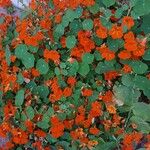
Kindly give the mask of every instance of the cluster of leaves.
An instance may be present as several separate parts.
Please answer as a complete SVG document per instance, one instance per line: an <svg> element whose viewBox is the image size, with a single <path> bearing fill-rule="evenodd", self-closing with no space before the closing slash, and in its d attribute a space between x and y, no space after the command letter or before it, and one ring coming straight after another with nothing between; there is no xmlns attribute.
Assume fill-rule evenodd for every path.
<svg viewBox="0 0 150 150"><path fill-rule="evenodd" d="M50 150L52 149L77 150L79 149L84 150L88 149L95 150L135 150L150 149L150 104L150 48L150 29L149 25L150 11L150 0L80 0L42 0L40 1L32 0L27 10L23 11L20 17L16 17L9 15L0 14L0 92L0 136L7 139L2 145L4 149L15 149L19 150L26 149ZM12 13L13 8L10 1L2 0L0 6L5 7L8 11Z"/></svg>

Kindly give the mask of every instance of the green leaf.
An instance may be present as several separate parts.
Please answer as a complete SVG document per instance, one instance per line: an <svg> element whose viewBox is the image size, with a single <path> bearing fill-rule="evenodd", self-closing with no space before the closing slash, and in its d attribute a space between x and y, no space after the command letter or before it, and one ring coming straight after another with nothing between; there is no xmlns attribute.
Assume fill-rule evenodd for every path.
<svg viewBox="0 0 150 150"><path fill-rule="evenodd" d="M74 61L74 62L70 64L68 71L69 75L71 76L76 75L77 72L79 68L79 65L77 61Z"/></svg>
<svg viewBox="0 0 150 150"><path fill-rule="evenodd" d="M142 16L150 13L150 9L149 8L150 4L150 0L137 0L137 2L136 2L134 7L133 8L133 12L138 16Z"/></svg>
<svg viewBox="0 0 150 150"><path fill-rule="evenodd" d="M35 59L33 54L27 53L26 53L22 59L22 62L27 69L29 69L33 67L34 67L34 63Z"/></svg>
<svg viewBox="0 0 150 150"><path fill-rule="evenodd" d="M150 91L149 93L150 89L150 80L149 80L145 77L137 75L138 76L135 76L133 80L134 84L134 88L139 88L137 89L143 90L145 96L146 95L149 99L150 97L150 93L149 95Z"/></svg>
<svg viewBox="0 0 150 150"><path fill-rule="evenodd" d="M130 65L135 73L139 74L143 74L144 73L148 70L148 66L144 63L141 61L132 61L130 64Z"/></svg>
<svg viewBox="0 0 150 150"><path fill-rule="evenodd" d="M60 75L60 70L57 66L54 71L57 77L58 76Z"/></svg>
<svg viewBox="0 0 150 150"><path fill-rule="evenodd" d="M132 106L133 103L138 101L139 98L141 94L139 90L134 89L131 87L127 87L123 85L116 85L113 87L113 91L115 98L124 104L129 105L127 106Z"/></svg>
<svg viewBox="0 0 150 150"><path fill-rule="evenodd" d="M82 24L81 20L77 19L79 20L76 19L75 20L71 22L69 26L70 26L71 33L74 35L77 35L78 31L82 30Z"/></svg>
<svg viewBox="0 0 150 150"><path fill-rule="evenodd" d="M82 61L85 63L89 64L93 64L92 63L94 59L94 55L89 53L85 53L82 57Z"/></svg>
<svg viewBox="0 0 150 150"><path fill-rule="evenodd" d="M32 92L37 95L38 95L42 98L46 98L48 96L49 92L49 91L48 87L44 85L39 85L41 86L34 87L33 91Z"/></svg>
<svg viewBox="0 0 150 150"><path fill-rule="evenodd" d="M65 13L65 15L68 21L71 22L76 18L77 18L77 13L71 9L67 9Z"/></svg>
<svg viewBox="0 0 150 150"><path fill-rule="evenodd" d="M42 129L47 129L51 126L47 123L49 122L40 121L38 123L37 121L37 126Z"/></svg>
<svg viewBox="0 0 150 150"><path fill-rule="evenodd" d="M27 117L31 120L34 118L35 112L34 114L34 109L30 106L29 105L26 109L26 113Z"/></svg>
<svg viewBox="0 0 150 150"><path fill-rule="evenodd" d="M115 16L116 18L120 18L122 16L123 12L124 11L122 7L120 8L118 8L115 13Z"/></svg>
<svg viewBox="0 0 150 150"><path fill-rule="evenodd" d="M40 73L41 74L46 74L47 73L49 69L49 65L48 64L45 60L41 58L41 59L38 60L36 64L36 68Z"/></svg>
<svg viewBox="0 0 150 150"><path fill-rule="evenodd" d="M99 62L95 69L95 72L99 74L102 74L108 71L110 71L115 69L113 63L111 63L107 64L103 62Z"/></svg>
<svg viewBox="0 0 150 150"><path fill-rule="evenodd" d="M83 25L83 29L86 30L92 30L93 26L93 23L92 19L85 19L82 24Z"/></svg>
<svg viewBox="0 0 150 150"><path fill-rule="evenodd" d="M79 64L81 65L80 66L78 72L78 73L84 77L89 73L90 69L89 65L87 63L83 62Z"/></svg>
<svg viewBox="0 0 150 150"><path fill-rule="evenodd" d="M95 59L98 61L102 60L103 59L101 55L98 51L95 51L94 54Z"/></svg>
<svg viewBox="0 0 150 150"><path fill-rule="evenodd" d="M91 6L88 8L91 13L94 14L98 13L99 9L100 9L98 4L96 2L95 5Z"/></svg>
<svg viewBox="0 0 150 150"><path fill-rule="evenodd" d="M120 47L121 49L124 45L124 41L121 39L116 39L108 38L107 40L107 44L109 48L113 51L117 52Z"/></svg>
<svg viewBox="0 0 150 150"><path fill-rule="evenodd" d="M24 100L24 95L25 93L23 89L22 89L18 91L15 97L15 105L17 106L21 106L23 104Z"/></svg>
<svg viewBox="0 0 150 150"><path fill-rule="evenodd" d="M143 57L144 60L149 61L150 59L150 49L146 50L146 51Z"/></svg>
<svg viewBox="0 0 150 150"><path fill-rule="evenodd" d="M24 57L27 53L28 48L27 47L26 45L22 44L20 44L20 46L19 44L15 50L15 53L16 57L20 59L23 58L24 58Z"/></svg>
<svg viewBox="0 0 150 150"><path fill-rule="evenodd" d="M94 150L111 150L115 148L116 147L116 143L114 142L105 142L107 143L102 143L98 144L95 148L92 149Z"/></svg>
<svg viewBox="0 0 150 150"><path fill-rule="evenodd" d="M83 12L83 8L79 6L75 11L76 15L76 18L80 18L81 17Z"/></svg>
<svg viewBox="0 0 150 150"><path fill-rule="evenodd" d="M115 0L102 0L103 4L107 7L109 7L115 4Z"/></svg>
<svg viewBox="0 0 150 150"><path fill-rule="evenodd" d="M74 35L70 35L72 36L68 36L66 39L66 44L67 48L71 49L72 48L75 46L77 41Z"/></svg>
<svg viewBox="0 0 150 150"><path fill-rule="evenodd" d="M17 75L17 83L22 84L24 81L23 75L20 73Z"/></svg>
<svg viewBox="0 0 150 150"><path fill-rule="evenodd" d="M38 51L38 47L30 46L28 46L30 52L35 53Z"/></svg>
<svg viewBox="0 0 150 150"><path fill-rule="evenodd" d="M11 62L10 59L11 53L8 45L6 45L5 51L6 61L8 65L9 67Z"/></svg>
<svg viewBox="0 0 150 150"><path fill-rule="evenodd" d="M150 114L149 116L150 110L150 105L142 102L136 102L138 103L134 103L133 107L132 111L133 110L134 115L141 118L145 121L150 121Z"/></svg>
<svg viewBox="0 0 150 150"><path fill-rule="evenodd" d="M137 126L137 130L143 133L148 134L149 134L150 130L150 128L149 124L145 121L144 121L142 117L132 116L130 120L131 122L136 124Z"/></svg>
<svg viewBox="0 0 150 150"><path fill-rule="evenodd" d="M134 83L133 81L134 77L134 76L130 74L126 74L122 76L121 80L123 84L124 85L128 87L133 87Z"/></svg>

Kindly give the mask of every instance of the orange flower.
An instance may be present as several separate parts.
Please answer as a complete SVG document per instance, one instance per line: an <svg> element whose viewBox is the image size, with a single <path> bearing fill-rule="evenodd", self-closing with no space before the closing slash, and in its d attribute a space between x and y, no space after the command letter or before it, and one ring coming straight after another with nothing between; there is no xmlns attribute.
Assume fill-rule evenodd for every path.
<svg viewBox="0 0 150 150"><path fill-rule="evenodd" d="M109 35L114 39L118 39L122 38L123 34L123 30L121 26L113 25L109 32Z"/></svg>
<svg viewBox="0 0 150 150"><path fill-rule="evenodd" d="M35 132L34 130L34 134L38 137L42 137L45 138L46 137L46 133L43 131L39 129L38 128Z"/></svg>
<svg viewBox="0 0 150 150"><path fill-rule="evenodd" d="M66 46L66 37L63 36L60 40L60 42L63 48L67 47Z"/></svg>
<svg viewBox="0 0 150 150"><path fill-rule="evenodd" d="M138 49L135 51L133 51L133 55L139 57L143 56L145 52L145 47L141 46L138 46Z"/></svg>
<svg viewBox="0 0 150 150"><path fill-rule="evenodd" d="M105 39L107 36L107 28L105 28L105 27L101 25L96 31L97 36L100 38Z"/></svg>
<svg viewBox="0 0 150 150"><path fill-rule="evenodd" d="M11 55L10 58L11 62L15 62L16 58L16 56L15 55Z"/></svg>
<svg viewBox="0 0 150 150"><path fill-rule="evenodd" d="M82 92L82 96L88 97L92 95L93 93L94 92L90 89L83 89Z"/></svg>
<svg viewBox="0 0 150 150"><path fill-rule="evenodd" d="M93 6L95 4L95 0L82 0L81 3L85 6Z"/></svg>
<svg viewBox="0 0 150 150"><path fill-rule="evenodd" d="M114 52L110 50L107 50L109 51L104 51L106 52L102 53L102 59L103 57L106 61L110 61L114 59L115 57L115 52Z"/></svg>
<svg viewBox="0 0 150 150"><path fill-rule="evenodd" d="M75 119L75 124L78 125L82 125L85 119L85 118L84 114L78 114Z"/></svg>
<svg viewBox="0 0 150 150"><path fill-rule="evenodd" d="M0 136L4 138L6 138L7 134L7 133L11 131L11 128L9 124L5 122L3 122L0 126Z"/></svg>
<svg viewBox="0 0 150 150"><path fill-rule="evenodd" d="M15 144L21 144L19 145L23 144L26 144L28 141L28 134L24 131L18 128L15 128L11 130L12 135L12 139Z"/></svg>
<svg viewBox="0 0 150 150"><path fill-rule="evenodd" d="M15 115L16 111L16 107L13 106L11 101L8 101L6 105L4 107L4 115L6 120Z"/></svg>
<svg viewBox="0 0 150 150"><path fill-rule="evenodd" d="M67 81L67 85L68 83L72 88L76 83L76 78L74 77L68 77Z"/></svg>
<svg viewBox="0 0 150 150"><path fill-rule="evenodd" d="M4 146L3 148L6 150L8 150L13 149L15 145L10 141L8 141Z"/></svg>
<svg viewBox="0 0 150 150"><path fill-rule="evenodd" d="M93 118L101 116L103 114L102 109L102 108L101 104L97 101L93 102L91 105L91 109L89 113L89 117Z"/></svg>
<svg viewBox="0 0 150 150"><path fill-rule="evenodd" d="M56 88L56 92L55 90L52 94L50 94L49 98L52 103L56 102L56 101L60 100L63 95L63 93L61 89L59 87L57 90Z"/></svg>
<svg viewBox="0 0 150 150"><path fill-rule="evenodd" d="M36 77L40 76L40 73L37 69L33 68L32 67L31 72L34 77Z"/></svg>
<svg viewBox="0 0 150 150"><path fill-rule="evenodd" d="M138 47L137 46L137 42L134 40L129 40L131 41L126 41L124 45L124 48L128 51L136 51Z"/></svg>
<svg viewBox="0 0 150 150"><path fill-rule="evenodd" d="M34 125L32 121L28 120L26 120L24 124L25 124L26 127L28 132L31 133L32 133L34 129Z"/></svg>
<svg viewBox="0 0 150 150"><path fill-rule="evenodd" d="M66 87L63 91L63 95L66 97L68 97L72 95L72 89L68 87Z"/></svg>
<svg viewBox="0 0 150 150"><path fill-rule="evenodd" d="M50 134L51 132L52 137L57 138L61 137L64 133L64 129L65 127L63 123L64 122L58 121L60 120L56 117L55 116L53 121L53 117L51 118L52 122L51 120L52 125L50 129ZM53 123L56 122L58 123Z"/></svg>
<svg viewBox="0 0 150 150"><path fill-rule="evenodd" d="M127 41L134 40L135 38L134 33L131 31L127 32L129 33L124 34L124 38L126 42Z"/></svg>
<svg viewBox="0 0 150 150"><path fill-rule="evenodd" d="M122 69L124 73L131 73L132 69L129 65L125 64L123 68Z"/></svg>
<svg viewBox="0 0 150 150"><path fill-rule="evenodd" d="M66 129L71 129L74 123L74 120L65 120L63 123Z"/></svg>
<svg viewBox="0 0 150 150"><path fill-rule="evenodd" d="M95 127L91 127L89 130L90 133L94 135L95 135L99 134L100 130Z"/></svg>
<svg viewBox="0 0 150 150"><path fill-rule="evenodd" d="M134 26L134 21L132 17L128 16L124 16L122 20L122 24L123 26L127 26L128 29L132 29L130 28Z"/></svg>
<svg viewBox="0 0 150 150"><path fill-rule="evenodd" d="M46 29L47 30L51 28L51 24L52 24L50 19L46 18L44 18L44 19L40 21L40 24L41 28Z"/></svg>
<svg viewBox="0 0 150 150"><path fill-rule="evenodd" d="M118 57L121 59L125 59L123 60L131 58L131 53L126 50L121 51L118 55Z"/></svg>
<svg viewBox="0 0 150 150"><path fill-rule="evenodd" d="M58 24L60 23L62 19L62 15L59 13L60 14L56 14L54 22Z"/></svg>
<svg viewBox="0 0 150 150"><path fill-rule="evenodd" d="M117 71L108 71L110 72L107 72L104 74L105 80L109 80L107 81L111 80L110 81L117 78L119 75Z"/></svg>
<svg viewBox="0 0 150 150"><path fill-rule="evenodd" d="M51 60L55 62L53 63L59 64L60 60L60 55L57 51L53 50L49 51L50 50L46 49L44 51L44 56L46 59L50 59Z"/></svg>
<svg viewBox="0 0 150 150"><path fill-rule="evenodd" d="M106 107L108 112L111 114L116 114L116 108L112 105L107 105L107 107Z"/></svg>
<svg viewBox="0 0 150 150"><path fill-rule="evenodd" d="M112 102L113 93L109 90L110 91L106 91L105 95L102 96L102 100L107 103Z"/></svg>

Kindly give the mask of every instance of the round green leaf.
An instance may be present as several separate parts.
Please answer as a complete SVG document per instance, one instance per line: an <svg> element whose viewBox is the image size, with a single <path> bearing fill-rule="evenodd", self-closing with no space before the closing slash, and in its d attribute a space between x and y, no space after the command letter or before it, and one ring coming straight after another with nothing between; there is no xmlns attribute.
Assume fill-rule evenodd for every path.
<svg viewBox="0 0 150 150"><path fill-rule="evenodd" d="M150 49L146 50L146 51L143 57L144 60L150 60Z"/></svg>
<svg viewBox="0 0 150 150"><path fill-rule="evenodd" d="M35 112L34 114L34 109L30 106L29 105L26 109L26 113L27 117L31 120L34 118Z"/></svg>
<svg viewBox="0 0 150 150"><path fill-rule="evenodd" d="M93 21L90 19L85 19L82 24L83 25L83 29L86 30L91 30L93 27Z"/></svg>
<svg viewBox="0 0 150 150"><path fill-rule="evenodd" d="M19 44L15 50L15 54L17 58L24 58L24 55L26 55L28 49L26 45L22 44L20 44L20 46Z"/></svg>
<svg viewBox="0 0 150 150"><path fill-rule="evenodd" d="M67 48L69 48L70 49L74 47L77 41L75 37L76 36L70 35L72 36L68 36L66 39L66 44Z"/></svg>
<svg viewBox="0 0 150 150"><path fill-rule="evenodd" d="M17 106L21 106L23 104L24 100L24 95L25 93L23 89L22 89L18 91L15 97L15 105Z"/></svg>
<svg viewBox="0 0 150 150"><path fill-rule="evenodd" d="M135 73L139 74L143 74L144 73L148 70L148 66L144 63L140 61L132 61L130 64L130 65Z"/></svg>
<svg viewBox="0 0 150 150"><path fill-rule="evenodd" d="M41 59L38 60L36 64L36 69L42 74L46 74L47 73L49 69L49 65L48 64L45 60L41 58Z"/></svg>
<svg viewBox="0 0 150 150"><path fill-rule="evenodd" d="M33 67L34 67L34 62L35 60L34 55L27 52L22 59L22 62L27 69L29 69Z"/></svg>
<svg viewBox="0 0 150 150"><path fill-rule="evenodd" d="M103 4L107 7L109 7L115 4L115 0L102 0Z"/></svg>
<svg viewBox="0 0 150 150"><path fill-rule="evenodd" d="M84 62L83 62L79 64L81 65L80 66L78 72L79 74L85 77L89 72L90 70L90 68L88 64Z"/></svg>
<svg viewBox="0 0 150 150"><path fill-rule="evenodd" d="M85 53L82 57L82 61L85 63L89 64L93 64L92 63L94 59L94 55L89 53Z"/></svg>

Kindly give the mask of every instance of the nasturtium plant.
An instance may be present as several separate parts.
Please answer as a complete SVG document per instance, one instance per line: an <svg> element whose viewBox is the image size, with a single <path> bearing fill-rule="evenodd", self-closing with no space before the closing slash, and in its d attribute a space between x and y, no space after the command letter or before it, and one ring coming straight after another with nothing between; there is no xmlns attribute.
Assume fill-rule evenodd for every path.
<svg viewBox="0 0 150 150"><path fill-rule="evenodd" d="M0 90L0 149L9 150L21 150L25 149L42 150L104 150L148 150L150 141L149 132L150 134L150 27L150 0L39 0L22 1L16 4L14 0L1 0L0 3Z"/></svg>

